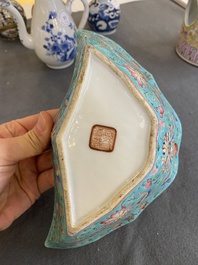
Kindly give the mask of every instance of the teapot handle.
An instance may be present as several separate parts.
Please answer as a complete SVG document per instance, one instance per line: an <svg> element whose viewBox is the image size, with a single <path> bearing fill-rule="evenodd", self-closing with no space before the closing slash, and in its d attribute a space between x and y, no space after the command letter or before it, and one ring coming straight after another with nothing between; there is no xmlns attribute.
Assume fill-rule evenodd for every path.
<svg viewBox="0 0 198 265"><path fill-rule="evenodd" d="M186 7L184 19L184 22L187 27L191 26L196 21L198 17L198 0L189 0L187 5Z"/></svg>
<svg viewBox="0 0 198 265"><path fill-rule="evenodd" d="M89 6L87 0L81 0L83 4L84 8L84 9L81 20L78 26L78 29L83 29L85 26L88 18L89 12ZM71 14L71 6L74 0L68 0L66 4L66 7L69 13Z"/></svg>
<svg viewBox="0 0 198 265"><path fill-rule="evenodd" d="M81 0L84 6L84 9L82 17L78 27L78 29L83 29L85 26L88 18L89 12L89 6L87 0Z"/></svg>

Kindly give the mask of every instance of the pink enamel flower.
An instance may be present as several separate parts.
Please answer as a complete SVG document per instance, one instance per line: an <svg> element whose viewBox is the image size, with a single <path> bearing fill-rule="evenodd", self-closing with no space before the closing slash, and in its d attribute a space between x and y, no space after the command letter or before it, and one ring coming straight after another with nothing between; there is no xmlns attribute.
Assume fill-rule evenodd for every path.
<svg viewBox="0 0 198 265"><path fill-rule="evenodd" d="M150 179L147 179L145 186L146 189L149 189L152 185L152 178L148 178Z"/></svg>
<svg viewBox="0 0 198 265"><path fill-rule="evenodd" d="M160 114L160 117L163 118L164 112L164 110L162 106L158 106L158 110Z"/></svg>
<svg viewBox="0 0 198 265"><path fill-rule="evenodd" d="M158 168L155 167L151 172L151 174L156 174L158 172Z"/></svg>
<svg viewBox="0 0 198 265"><path fill-rule="evenodd" d="M165 127L165 123L161 120L159 120L159 124L163 129Z"/></svg>
<svg viewBox="0 0 198 265"><path fill-rule="evenodd" d="M108 225L109 225L118 221L119 220L124 218L129 212L133 205L131 205L127 207L126 206L122 206L121 210L111 215L110 218L102 222L101 223L101 224Z"/></svg>
<svg viewBox="0 0 198 265"><path fill-rule="evenodd" d="M136 79L138 83L141 87L145 86L145 87L147 86L146 81L144 77L140 72L133 68L129 65L125 65L124 67L128 70L129 70L130 73L133 78L134 76L135 81Z"/></svg>

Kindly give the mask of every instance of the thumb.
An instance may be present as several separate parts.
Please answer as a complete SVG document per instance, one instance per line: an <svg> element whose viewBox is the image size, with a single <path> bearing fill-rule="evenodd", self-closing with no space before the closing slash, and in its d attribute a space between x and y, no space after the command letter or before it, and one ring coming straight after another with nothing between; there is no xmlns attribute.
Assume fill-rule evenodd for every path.
<svg viewBox="0 0 198 265"><path fill-rule="evenodd" d="M6 160L11 162L12 163L34 156L35 156L41 153L47 149L50 141L51 132L53 125L53 120L51 116L48 112L41 112L38 117L37 123L35 125L32 130L29 131L25 134L21 136L16 137L7 139L2 139L2 143L4 146L4 151L5 151L4 155L6 156Z"/></svg>

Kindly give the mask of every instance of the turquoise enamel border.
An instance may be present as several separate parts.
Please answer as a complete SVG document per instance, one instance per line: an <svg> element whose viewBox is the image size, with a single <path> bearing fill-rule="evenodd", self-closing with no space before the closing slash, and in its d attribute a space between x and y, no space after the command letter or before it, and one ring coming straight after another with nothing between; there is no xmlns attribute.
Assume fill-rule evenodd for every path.
<svg viewBox="0 0 198 265"><path fill-rule="evenodd" d="M74 73L69 89L60 109L53 132L52 139L52 145L54 161L55 181L55 196L53 220L51 226L45 245L52 248L70 248L79 247L95 241L106 235L114 230L135 220L144 209L165 190L173 182L178 170L178 157L182 132L181 124L177 115L159 89L152 75L142 67L125 51L121 47L111 40L98 34L84 30L77 32L78 47ZM55 140L57 134L66 115L69 104L78 81L82 66L85 49L87 45L91 45L102 53L118 67L121 71L127 75L141 94L150 105L154 111L158 119L158 126L156 158L153 167L150 172L112 211L85 228L74 236L69 236L67 232L66 213L62 180L60 173L60 165L59 165L57 148Z"/></svg>

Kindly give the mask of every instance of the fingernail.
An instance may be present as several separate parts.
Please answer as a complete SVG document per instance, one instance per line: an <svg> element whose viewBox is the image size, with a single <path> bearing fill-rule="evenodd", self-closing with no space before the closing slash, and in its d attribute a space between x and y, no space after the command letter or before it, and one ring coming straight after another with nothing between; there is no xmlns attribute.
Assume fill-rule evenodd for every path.
<svg viewBox="0 0 198 265"><path fill-rule="evenodd" d="M46 122L43 116L42 112L40 112L36 126L40 131L44 131L46 127Z"/></svg>

